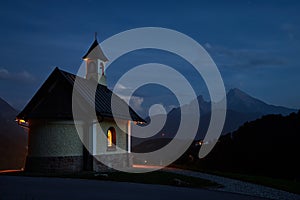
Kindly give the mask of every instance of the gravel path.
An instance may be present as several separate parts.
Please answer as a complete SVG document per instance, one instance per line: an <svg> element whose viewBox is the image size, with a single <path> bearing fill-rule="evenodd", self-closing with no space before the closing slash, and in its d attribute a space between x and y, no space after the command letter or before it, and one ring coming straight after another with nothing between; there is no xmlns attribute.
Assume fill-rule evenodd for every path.
<svg viewBox="0 0 300 200"><path fill-rule="evenodd" d="M174 173L201 178L203 179L210 180L219 184L223 185L225 187L219 188L212 188L215 190L230 192L234 193L245 194L264 198L280 200L300 200L300 195L295 194L276 189L251 183L223 177L204 173L185 170L176 169L172 168L165 168L164 171L172 172Z"/></svg>

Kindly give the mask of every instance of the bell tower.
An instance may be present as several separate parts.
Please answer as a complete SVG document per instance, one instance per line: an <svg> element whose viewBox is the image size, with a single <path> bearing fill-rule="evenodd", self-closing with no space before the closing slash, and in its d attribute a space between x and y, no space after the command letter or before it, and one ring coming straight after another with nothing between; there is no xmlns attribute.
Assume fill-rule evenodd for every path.
<svg viewBox="0 0 300 200"><path fill-rule="evenodd" d="M84 62L85 60L86 72L86 79L90 80L94 80L98 82L101 84L106 86L105 68L105 64L106 64L108 60L106 56L104 54L97 40L97 33L95 33L95 39L93 43L87 52L83 57Z"/></svg>

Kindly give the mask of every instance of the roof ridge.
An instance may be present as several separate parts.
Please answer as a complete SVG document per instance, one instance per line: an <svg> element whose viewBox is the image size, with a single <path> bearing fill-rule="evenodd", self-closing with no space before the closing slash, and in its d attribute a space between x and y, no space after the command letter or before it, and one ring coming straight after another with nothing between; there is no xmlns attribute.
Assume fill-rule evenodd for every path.
<svg viewBox="0 0 300 200"><path fill-rule="evenodd" d="M93 88L89 88L90 84L96 84L89 80L66 71L60 69L56 67L40 88L38 90L22 111L18 114L17 118L23 119L27 118L42 117L64 117L62 116L68 117L72 116L71 113L71 109L68 107L69 105L64 104L64 113L58 110L50 111L46 108L40 107L45 100L43 97L49 98L49 87L53 91L60 92L65 95L72 95L74 87L87 103L94 103L96 109L97 115L105 115L109 117L113 117L112 112L111 105L111 101L112 95L117 96L117 116L124 119L128 120L139 121L144 121L126 102L106 86L97 83L96 90L97 91L93 91ZM61 84L67 84L71 87L67 87L65 91L59 90L54 90L54 88L58 88L56 82L58 81L62 81ZM126 105L128 107L131 118L127 118L123 115L121 107ZM66 102L59 99L55 103L60 106L62 102ZM72 96L66 96L66 101L71 101ZM75 83L76 79L79 79L78 87L75 87ZM42 109L46 109L46 111L39 112L36 108ZM95 99L91 102L90 99Z"/></svg>

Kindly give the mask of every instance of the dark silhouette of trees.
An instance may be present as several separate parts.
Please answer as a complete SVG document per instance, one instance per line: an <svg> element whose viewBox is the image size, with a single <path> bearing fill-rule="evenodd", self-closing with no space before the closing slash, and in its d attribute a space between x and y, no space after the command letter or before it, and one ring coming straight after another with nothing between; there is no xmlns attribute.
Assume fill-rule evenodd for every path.
<svg viewBox="0 0 300 200"><path fill-rule="evenodd" d="M209 155L203 159L194 159L193 164L203 169L215 170L239 173L244 173L281 178L286 178L294 180L300 180L299 171L300 167L299 163L300 141L300 111L297 113L292 113L288 116L276 115L267 115L251 122L247 122L234 132L222 136L215 147ZM196 156L197 153L195 147L191 147L182 158L177 161L182 163L187 161L187 157L191 155Z"/></svg>

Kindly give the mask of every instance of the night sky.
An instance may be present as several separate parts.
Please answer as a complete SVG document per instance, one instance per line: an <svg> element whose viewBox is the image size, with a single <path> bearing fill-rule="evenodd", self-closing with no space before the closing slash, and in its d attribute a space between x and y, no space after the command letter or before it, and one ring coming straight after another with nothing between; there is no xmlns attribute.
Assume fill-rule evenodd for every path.
<svg viewBox="0 0 300 200"><path fill-rule="evenodd" d="M0 23L1 27L0 36L0 97L4 99L17 109L22 109L56 66L69 72L76 73L82 62L81 58L94 40L94 32L98 32L98 38L100 42L117 33L133 28L154 26L172 29L179 31L191 37L201 44L210 54L216 63L224 80L226 90L233 88L239 88L252 96L271 104L279 105L300 109L300 11L300 1L209 1L205 2L191 1L92 1L12 1L0 1ZM170 65L182 62L167 56L161 56L160 52L154 51L149 51L150 57L146 51L137 53L139 63L147 62L154 57L159 61L164 60ZM108 72L109 85L113 85L113 83L123 71L117 65ZM125 69L129 69L131 64L135 63L133 54L130 59L123 58L124 62L118 61L120 65L126 65ZM201 87L196 86L197 94L201 94ZM194 72L187 70L186 77ZM191 82L198 81L191 78ZM188 69L184 66L181 70Z"/></svg>

